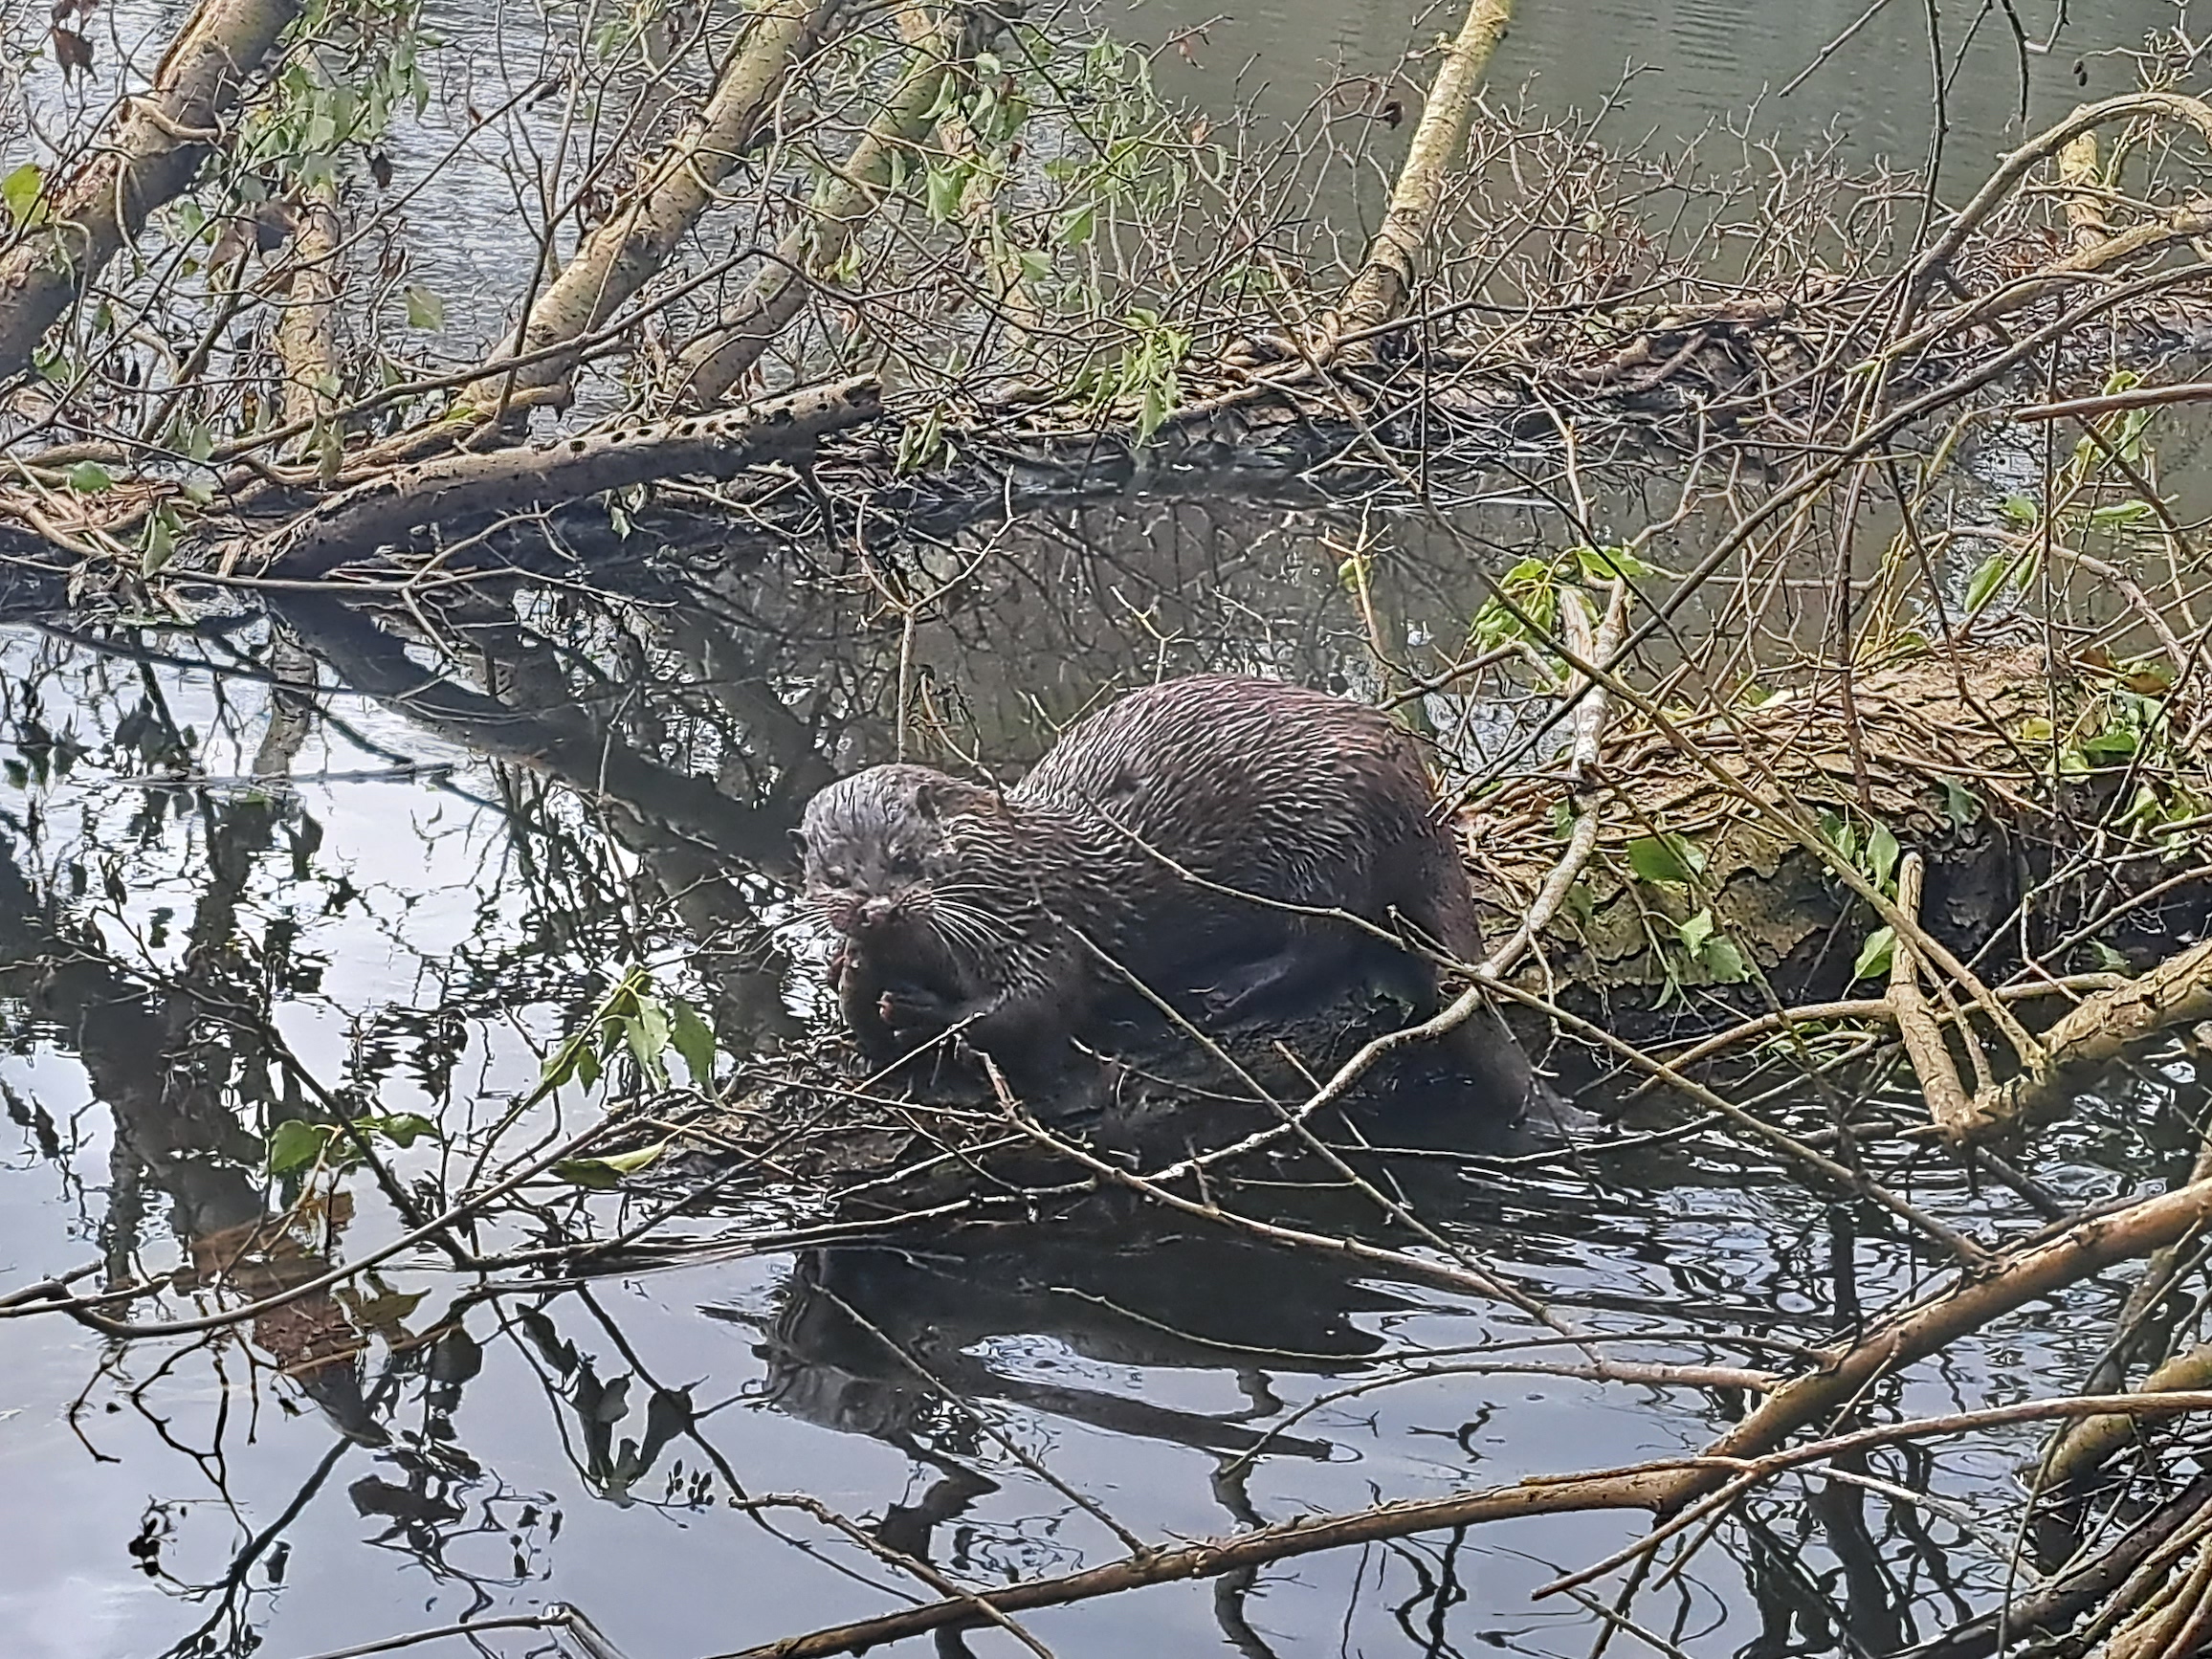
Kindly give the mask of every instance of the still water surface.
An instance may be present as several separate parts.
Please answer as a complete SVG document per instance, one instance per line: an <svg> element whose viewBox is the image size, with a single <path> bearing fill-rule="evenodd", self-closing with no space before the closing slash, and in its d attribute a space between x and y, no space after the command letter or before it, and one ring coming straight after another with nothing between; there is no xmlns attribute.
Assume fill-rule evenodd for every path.
<svg viewBox="0 0 2212 1659"><path fill-rule="evenodd" d="M339 1304L318 1298L217 1337L113 1342L47 1316L4 1325L0 1616L22 1655L306 1654L412 1628L573 1603L630 1659L710 1655L896 1604L893 1575L802 1514L733 1508L732 1497L806 1492L971 1582L1067 1570L1120 1552L1094 1505L1143 1538L1202 1537L1262 1520L1694 1449L1728 1420L1727 1398L1522 1375L1384 1379L1398 1363L1541 1334L1522 1314L1146 1218L702 1264L545 1290L524 1273L477 1293L405 1255ZM719 850L750 845L830 768L886 755L900 630L798 553L607 604L548 590L468 616L473 650L444 660L406 638L407 619L306 605L213 631L11 623L0 635L9 758L23 769L0 808L0 1087L16 1130L0 1195L0 1284L100 1260L110 1283L220 1247L272 1205L258 1130L299 1108L300 1074L365 1103L440 1117L455 1143L503 1112L621 962L653 960L713 1011L730 1050L766 1051L818 995L806 957L765 974L743 943L754 894ZM1366 635L1313 513L1134 502L1017 523L960 608L907 642L964 739L1015 764L1041 742L1041 719L1161 669L1234 666L1360 685ZM1660 1333L1715 1319L1755 1338L1810 1342L1839 1327L1837 1270L1874 1307L1936 1266L1737 1154L1695 1142L1674 1151L1504 1172L1433 1157L1392 1169L1417 1213L1595 1329ZM1030 1627L1059 1653L1586 1652L1594 1633L1583 1608L1528 1591L1626 1540L1631 1523L1598 1515L1417 1540L1037 1616ZM1785 1493L1701 1557L1668 1600L1675 1638L1705 1653L1834 1642L1837 1617L1878 1652L1999 1582L2002 1564L1938 1516ZM2095 1285L2006 1322L1896 1391L1905 1411L2037 1392L2090 1363L2118 1287ZM2143 1188L2169 1174L2145 1100L2115 1094L2042 1147L2037 1174L2080 1198ZM1384 606L1415 633L1467 613L1470 582L1409 541L1383 558ZM1918 1476L1954 1498L2003 1498L2030 1437L1937 1451ZM1913 1198L2018 1231L2033 1219L1931 1165ZM329 1221L353 1253L399 1229L389 1203L358 1176ZM1742 1365L1770 1355L1670 1339L1625 1354ZM1284 1202L1323 1225L1375 1225L1328 1195ZM422 1141L394 1160L401 1176L460 1172ZM498 1654L554 1651L551 1636L484 1637ZM272 794L233 782L257 769L291 777ZM477 1241L485 1251L534 1242L513 1227Z"/></svg>
<svg viewBox="0 0 2212 1659"><path fill-rule="evenodd" d="M1936 12L1946 73L1947 154L1963 185L1975 181L1988 157L2020 140L2022 56L2001 11L1974 5L1887 6L1791 93L1781 97L1868 9L1856 0L1759 5L1755 0L1593 0L1585 5L1521 3L1489 72L1489 97L1497 101L1524 89L1534 108L1553 115L1590 114L1619 95L1610 137L1623 144L1649 136L1664 149L1725 125L1773 139L1785 152L1834 142L1852 162L1917 166L1927 157L1936 122L1928 17ZM1457 30L1459 11L1387 3L1338 9L1282 0L1208 7L1183 0L1146 0L1130 12L1134 28L1206 26L1206 73L1223 78L1242 69L1287 104L1305 98L1317 73L1386 73L1406 43ZM2015 9L2032 42L2026 56L2026 131L2049 125L2076 103L2135 89L2134 60L2149 33L2187 26L2189 9L2171 0L2110 0L2067 7L2064 30L2051 37L2061 8L2028 3Z"/></svg>

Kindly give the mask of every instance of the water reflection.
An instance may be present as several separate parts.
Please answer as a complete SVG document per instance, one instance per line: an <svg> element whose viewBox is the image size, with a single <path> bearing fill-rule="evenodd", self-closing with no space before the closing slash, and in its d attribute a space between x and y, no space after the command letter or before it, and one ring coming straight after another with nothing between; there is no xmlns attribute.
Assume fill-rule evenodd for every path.
<svg viewBox="0 0 2212 1659"><path fill-rule="evenodd" d="M297 601L194 628L18 621L0 632L11 785L0 823L0 1082L21 1146L0 1185L0 1248L14 1284L97 1257L88 1290L187 1267L186 1287L256 1297L396 1236L470 1176L470 1158L624 962L652 957L709 1008L728 1058L771 1066L808 1034L819 974L787 919L782 834L824 777L904 751L1011 776L1084 706L1163 671L1235 665L1367 692L1460 636L1480 593L1463 543L1384 538L1364 594L1339 578L1346 523L1224 500L1146 503L985 528L946 546L691 553L630 564L594 594L563 578L516 579L438 603ZM577 1602L632 1659L720 1652L925 1594L902 1560L983 1582L1095 1563L1138 1538L1183 1536L1698 1446L1743 1405L1731 1389L1628 1389L1496 1365L1561 1359L1555 1332L1525 1312L1102 1200L938 1236L567 1280L530 1252L580 1206L627 1202L541 1183L520 1212L451 1244L509 1264L486 1275L442 1272L431 1246L230 1330L122 1341L45 1316L0 1322L13 1390L0 1446L19 1489L52 1495L0 1522L0 1601L30 1653L302 1653L453 1620ZM1928 1271L1914 1242L1696 1142L1601 1163L1482 1161L1447 1113L1374 1120L1362 1173L1455 1248L1636 1356L1757 1367L1851 1321ZM1532 1585L1617 1546L1627 1523L1589 1516L1517 1532L1432 1538L1052 1614L1037 1629L1059 1651L1317 1651L1587 1650L1593 1614L1526 1603ZM1973 1605L2002 1575L1945 1520L1855 1488L1778 1495L1685 1574L1677 1640L1705 1650L1891 1649ZM2108 1289L2085 1288L2068 1321L2023 1320L1954 1359L1993 1391L2087 1368ZM370 1111L431 1117L448 1138L385 1144L330 1188L268 1169L276 1131ZM1244 1192L1287 1223L1404 1249L1408 1238L1359 1190L1298 1177ZM2124 1186L2157 1167L2148 1098L2055 1145L2077 1185ZM1528 713L1441 690L1426 709L1445 749L1469 765ZM717 1237L775 1220L757 1192L671 1225ZM2010 1491L1995 1464L1926 1471L1961 1501ZM1472 530L1503 559L1542 527L1504 505ZM521 1131L549 1144L577 1127L576 1100L556 1096ZM1915 1201L1996 1209L1933 1172ZM1737 1330L1744 1347L1683 1339L1689 1315ZM492 1652L550 1651L544 1632L484 1638ZM1883 1404L1910 1409L1939 1385L1908 1379Z"/></svg>

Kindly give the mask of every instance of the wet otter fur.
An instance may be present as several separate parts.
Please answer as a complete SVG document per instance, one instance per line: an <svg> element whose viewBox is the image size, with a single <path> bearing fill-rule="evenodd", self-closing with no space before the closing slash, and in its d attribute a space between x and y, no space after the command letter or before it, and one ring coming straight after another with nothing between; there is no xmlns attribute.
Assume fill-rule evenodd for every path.
<svg viewBox="0 0 2212 1659"><path fill-rule="evenodd" d="M1202 674L1137 691L1070 728L1019 785L1003 793L914 764L877 765L828 786L809 802L799 832L808 910L837 936L830 968L844 1016L865 1053L885 1063L955 1028L1029 1093L1050 1079L1104 1006L1133 978L1202 1024L1218 1026L1286 1010L1380 968L1424 1014L1440 1005L1435 970L1420 955L1332 918L1279 907L1341 911L1466 962L1479 959L1482 941L1464 871L1413 738L1376 709L1276 680ZM1535 1086L1526 1058L1495 1014L1486 1010L1461 1029L1460 1057L1499 1111L1519 1112Z"/></svg>

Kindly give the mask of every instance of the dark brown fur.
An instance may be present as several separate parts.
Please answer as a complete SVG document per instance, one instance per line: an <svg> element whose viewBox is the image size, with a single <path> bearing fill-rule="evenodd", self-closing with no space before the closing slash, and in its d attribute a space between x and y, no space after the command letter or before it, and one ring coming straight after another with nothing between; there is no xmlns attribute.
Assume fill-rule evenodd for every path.
<svg viewBox="0 0 2212 1659"><path fill-rule="evenodd" d="M1470 962L1481 955L1479 927L1457 851L1436 809L1423 758L1410 736L1374 708L1277 681L1211 675L1177 679L1132 694L1071 728L1019 785L1003 795L919 766L877 766L830 785L809 803L801 833L809 907L840 936L831 969L849 1025L872 1056L887 1060L958 1025L967 1041L1032 1082L1057 1063L1125 972L1171 1003L1224 1021L1275 1009L1384 962L1426 1010L1438 1005L1437 979L1423 960L1331 918L1299 916L1259 901L1346 912ZM1517 1111L1533 1087L1526 1059L1493 1013L1471 1021L1461 1050L1499 1106Z"/></svg>

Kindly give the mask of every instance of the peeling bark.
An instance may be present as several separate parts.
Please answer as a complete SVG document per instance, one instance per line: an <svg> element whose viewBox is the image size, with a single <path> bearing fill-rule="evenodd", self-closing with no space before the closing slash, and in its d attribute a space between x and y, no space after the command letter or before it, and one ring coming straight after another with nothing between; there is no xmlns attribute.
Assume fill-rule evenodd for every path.
<svg viewBox="0 0 2212 1659"><path fill-rule="evenodd" d="M1888 1002L1902 1043L1920 1084L1934 1122L1951 1139L1964 1139L1975 1114L1944 1039L1920 986L1918 956L1910 940L1900 936L1893 940ZM1918 917L1924 867L1918 852L1904 853L1899 874L1898 906L1909 916ZM1962 1029L1962 1036L1971 1043L1971 1029Z"/></svg>
<svg viewBox="0 0 2212 1659"><path fill-rule="evenodd" d="M2090 997L2061 1019L2045 1038L2054 1066L2043 1078L2017 1076L1977 1102L1977 1116L1983 1133L2063 1099L2084 1070L2105 1064L2168 1029L2212 1017L2212 940L2177 953L2135 980Z"/></svg>
<svg viewBox="0 0 2212 1659"><path fill-rule="evenodd" d="M2130 1415L2116 1413L2082 1418L2068 1426L2057 1441L2043 1473L2053 1487L2074 1486L2091 1479L2115 1453L2135 1439L2135 1419ZM2202 1343L2164 1360L2146 1376L2138 1391L2157 1392L2200 1388L2212 1384L2212 1343Z"/></svg>
<svg viewBox="0 0 2212 1659"><path fill-rule="evenodd" d="M330 430L328 417L337 404L339 352L335 324L339 276L336 261L341 235L335 187L325 183L311 189L302 205L293 249L290 288L276 333L276 345L284 369L278 418L283 423L311 422L299 448L306 454L321 453L333 473L343 453L339 434Z"/></svg>
<svg viewBox="0 0 2212 1659"><path fill-rule="evenodd" d="M1417 279L1417 262L1431 240L1447 179L1465 149L1473 116L1477 87L1491 55L1504 35L1510 17L1510 0L1472 0L1457 39L1440 44L1443 56L1382 222L1363 266L1345 294L1338 324L1338 336L1377 327L1395 320L1402 312Z"/></svg>
<svg viewBox="0 0 2212 1659"><path fill-rule="evenodd" d="M41 199L45 216L0 255L0 380L26 369L37 343L113 257L141 232L151 211L186 190L222 132L223 118L234 105L247 76L267 57L299 11L299 0L204 0L162 59L150 92L126 100L110 136L84 168Z"/></svg>

